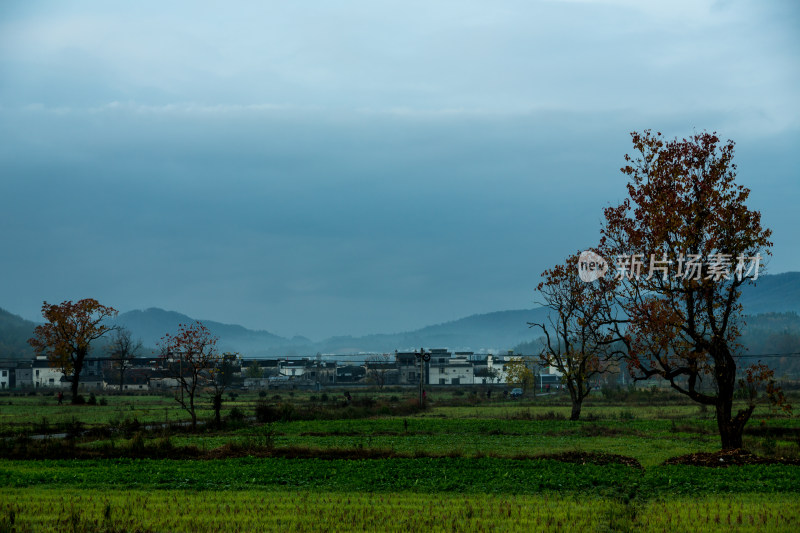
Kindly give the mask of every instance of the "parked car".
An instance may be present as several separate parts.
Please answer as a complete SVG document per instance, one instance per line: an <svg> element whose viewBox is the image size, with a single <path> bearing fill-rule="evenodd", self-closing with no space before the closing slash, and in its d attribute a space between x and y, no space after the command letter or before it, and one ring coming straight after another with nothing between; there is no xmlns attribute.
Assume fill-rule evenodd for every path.
<svg viewBox="0 0 800 533"><path fill-rule="evenodd" d="M515 388L511 390L510 396L514 399L520 398L523 394L523 390L520 388Z"/></svg>

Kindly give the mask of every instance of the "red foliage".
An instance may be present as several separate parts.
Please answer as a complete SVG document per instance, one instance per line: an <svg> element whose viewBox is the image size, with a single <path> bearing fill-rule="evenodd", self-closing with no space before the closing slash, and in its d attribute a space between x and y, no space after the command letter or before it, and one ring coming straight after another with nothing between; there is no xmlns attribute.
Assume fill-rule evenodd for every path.
<svg viewBox="0 0 800 533"><path fill-rule="evenodd" d="M42 306L42 315L48 321L34 329L34 337L28 341L38 354L47 354L52 365L63 369L65 373L70 374L75 370L80 371L80 367L92 341L102 336L114 328L102 323L105 319L116 316L117 312L114 308L101 305L96 299L83 299L77 302L65 301L59 305L49 304L45 301Z"/></svg>
<svg viewBox="0 0 800 533"><path fill-rule="evenodd" d="M734 142L721 143L716 134L702 133L683 140L665 140L660 133L632 133L636 156L626 155L622 172L629 176L628 197L620 205L606 208L600 251L605 258L639 256L643 258L655 257L677 267L669 276L627 276L619 279L618 303L624 313L631 369L640 380L658 375L667 380L672 387L702 404L715 405L724 448L737 447L741 442L741 430L752 412L753 404L734 415L731 411L737 376L736 353L742 309L738 301L741 285L752 281L758 273L744 272L733 276L723 273L726 262L769 252L771 231L761 226L761 213L745 206L750 190L735 183L736 166L733 162ZM767 384L769 399L781 402L783 397L775 389L770 372L758 367L748 374L745 381L754 390L758 384ZM686 258L704 258L694 276L684 275L677 269L689 267Z"/></svg>

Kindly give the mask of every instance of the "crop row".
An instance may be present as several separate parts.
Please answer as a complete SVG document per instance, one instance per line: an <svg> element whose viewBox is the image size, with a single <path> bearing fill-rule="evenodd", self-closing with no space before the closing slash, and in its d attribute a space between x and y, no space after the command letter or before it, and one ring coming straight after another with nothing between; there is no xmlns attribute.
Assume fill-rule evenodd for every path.
<svg viewBox="0 0 800 533"><path fill-rule="evenodd" d="M605 497L563 497L553 494L529 495L380 493L348 492L318 492L287 490L265 492L256 490L201 492L188 491L100 490L82 489L67 492L49 489L0 489L0 530L31 531L273 531L339 531L348 530L417 531L562 531L635 530L648 531L797 531L800 526L800 502L794 495L762 496L754 493L731 497L711 496L686 498L680 497L629 504Z"/></svg>
<svg viewBox="0 0 800 533"><path fill-rule="evenodd" d="M620 465L571 464L548 460L519 460L483 457L479 458L439 458L344 460L267 458L246 458L202 461L190 460L140 460L134 459L73 461L61 460L27 461L7 461L0 463L0 487L138 488L211 490L263 488L268 489L290 488L328 491L425 492L532 494L551 491L587 493L627 497L650 497L661 494L778 493L800 493L800 467L781 465L757 465L715 469L681 466L656 466L643 471Z"/></svg>

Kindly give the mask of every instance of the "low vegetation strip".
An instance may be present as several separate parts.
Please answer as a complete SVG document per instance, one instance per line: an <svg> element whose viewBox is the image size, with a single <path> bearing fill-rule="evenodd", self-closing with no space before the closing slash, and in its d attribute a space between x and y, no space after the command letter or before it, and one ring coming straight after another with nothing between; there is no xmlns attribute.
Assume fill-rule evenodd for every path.
<svg viewBox="0 0 800 533"><path fill-rule="evenodd" d="M402 452L393 449L371 448L322 448L298 446L286 446L278 447L247 441L243 444L236 442L229 442L213 449L202 449L195 446L174 446L169 438L160 438L147 443L141 432L126 444L119 446L105 444L99 447L76 446L74 441L66 439L51 439L33 440L24 438L13 441L0 441L0 458L24 460L61 459L110 459L133 458L164 459L200 459L205 460L244 457L275 457L309 459L344 459L359 460L363 459L471 457L505 457L494 453L474 455L466 454L463 450ZM608 453L594 453L570 451L553 454L520 453L506 458L521 460L549 459L563 462L600 465L621 464L641 469L641 464L634 458Z"/></svg>
<svg viewBox="0 0 800 533"><path fill-rule="evenodd" d="M800 466L774 464L772 465L745 465L719 469L699 468L695 466L677 465L659 466L648 468L637 491L637 495L644 498L656 497L660 495L680 495L754 493L767 494L792 493L796 499L800 491Z"/></svg>
<svg viewBox="0 0 800 533"><path fill-rule="evenodd" d="M638 470L621 465L572 464L549 460L438 458L352 460L332 459L240 458L211 461L130 459L71 461L67 460L9 461L0 464L0 486L30 487L43 486L90 487L101 488L136 487L162 489L246 489L255 487L274 488L284 487L325 490L394 492L392 491L488 493L536 493L546 491L613 491L615 486L626 486L638 481L641 475Z"/></svg>
<svg viewBox="0 0 800 533"><path fill-rule="evenodd" d="M0 487L32 487L113 489L117 488L219 490L227 489L242 490L257 488L264 490L294 489L326 491L495 493L500 494L532 494L550 492L594 494L628 499L680 494L797 493L800 489L800 467L785 465L752 465L720 469L709 469L678 465L651 467L645 471L618 464L599 465L561 462L552 460L519 460L499 458L400 458L367 460L262 458L249 457L198 462L194 460L152 460L148 459L7 461L0 463Z"/></svg>
<svg viewBox="0 0 800 533"><path fill-rule="evenodd" d="M85 532L126 531L191 531L195 532L276 531L462 531L537 531L554 530L597 531L602 529L608 517L615 514L621 505L613 500L598 498L561 498L555 495L500 496L488 494L435 494L339 492L320 493L305 491L251 491L202 493L170 490L157 493L142 491L102 491L81 489L67 493L54 490L18 490L0 489L0 530L33 531L81 531Z"/></svg>
<svg viewBox="0 0 800 533"><path fill-rule="evenodd" d="M57 489L3 489L0 494L0 531L32 532L47 531L100 532L136 531L141 532L168 531L216 532L221 531L372 531L378 523L382 531L655 531L793 532L800 530L800 500L794 495L743 494L734 496L667 497L644 502L625 503L615 498L596 496L565 496L551 493L531 495L486 494L327 492L300 490L185 491L105 490L79 488L68 491Z"/></svg>

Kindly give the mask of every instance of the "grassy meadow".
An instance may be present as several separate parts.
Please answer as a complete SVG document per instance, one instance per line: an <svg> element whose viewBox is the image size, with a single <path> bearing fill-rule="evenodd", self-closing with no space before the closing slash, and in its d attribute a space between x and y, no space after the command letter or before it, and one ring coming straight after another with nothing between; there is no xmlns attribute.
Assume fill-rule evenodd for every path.
<svg viewBox="0 0 800 533"><path fill-rule="evenodd" d="M667 459L691 453L720 450L713 413L670 393L647 392L589 399L578 422L568 421L568 399L554 394L515 401L456 391L433 392L426 410L415 409L412 389L354 392L352 403L345 402L341 391L245 393L225 398L222 426L202 425L195 431L183 424L190 418L170 396L142 395L106 396L96 405L60 405L50 396L0 396L0 531L477 531L585 530L592 531L800 531L800 465L756 464L718 468L663 464ZM744 446L763 457L800 457L800 419L759 408L747 427ZM593 456L623 455L631 461L594 464ZM207 399L202 398L201 421L213 418ZM568 462L552 457L567 452L587 461ZM40 456L20 459L21 449Z"/></svg>

